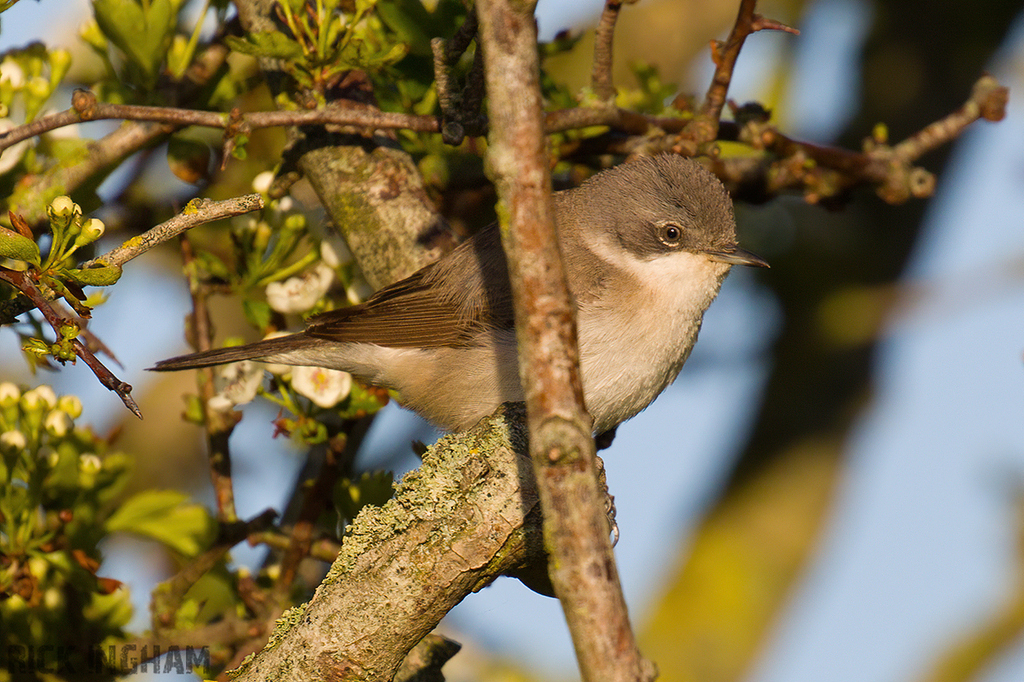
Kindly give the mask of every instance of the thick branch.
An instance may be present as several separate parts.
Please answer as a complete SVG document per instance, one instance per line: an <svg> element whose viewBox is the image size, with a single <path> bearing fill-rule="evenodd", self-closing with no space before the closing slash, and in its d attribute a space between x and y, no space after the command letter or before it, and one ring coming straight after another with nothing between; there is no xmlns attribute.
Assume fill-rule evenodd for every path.
<svg viewBox="0 0 1024 682"><path fill-rule="evenodd" d="M536 494L527 456L526 432L521 409L513 406L483 421L471 431L446 437L427 451L421 468L406 475L397 487L396 496L382 507L364 507L346 533L337 560L309 603L284 615L267 647L238 670L238 681L385 680L393 678L408 651L433 629L443 616L468 594L487 585L499 575L519 570L527 560L541 560L538 538L527 516L535 521Z"/></svg>
<svg viewBox="0 0 1024 682"><path fill-rule="evenodd" d="M583 407L576 340L575 316L554 232L554 206L551 197L536 44L536 28L531 4L502 0L480 0L477 5L484 56L490 129L487 164L501 200L502 236L508 259L515 306L521 373L527 405L531 454L543 511L545 545L550 555L549 574L565 613L584 680L631 681L653 679L653 667L640 656L630 625L608 536L608 524L597 478L591 422Z"/></svg>

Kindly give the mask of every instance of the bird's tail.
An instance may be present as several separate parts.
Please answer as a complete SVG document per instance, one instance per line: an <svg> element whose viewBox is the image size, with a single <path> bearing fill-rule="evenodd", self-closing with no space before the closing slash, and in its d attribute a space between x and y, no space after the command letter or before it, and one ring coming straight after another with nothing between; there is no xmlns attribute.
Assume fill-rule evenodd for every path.
<svg viewBox="0 0 1024 682"><path fill-rule="evenodd" d="M281 358L282 354L321 344L320 340L298 334L263 340L245 345L214 349L176 357L157 362L155 366L148 369L155 371L175 371L196 368L202 368L246 360L267 360L273 358L274 361L290 364L287 359Z"/></svg>

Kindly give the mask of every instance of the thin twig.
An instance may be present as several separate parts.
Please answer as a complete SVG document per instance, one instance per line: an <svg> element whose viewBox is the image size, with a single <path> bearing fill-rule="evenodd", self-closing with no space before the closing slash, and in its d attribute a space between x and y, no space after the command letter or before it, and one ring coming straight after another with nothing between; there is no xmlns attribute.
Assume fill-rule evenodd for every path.
<svg viewBox="0 0 1024 682"><path fill-rule="evenodd" d="M227 113L168 107L114 104L98 102L92 92L77 90L74 96L72 109L38 119L32 123L17 127L0 134L0 152L21 141L52 130L84 121L103 120L127 120L157 122L177 127L192 125L226 130L243 123L250 129L321 124L347 125L365 129L405 129L420 132L438 132L440 128L438 119L432 116L384 112L364 104L347 101L336 101L329 107L311 110L289 111L265 111L242 114L239 121Z"/></svg>
<svg viewBox="0 0 1024 682"><path fill-rule="evenodd" d="M210 403L215 394L214 371L211 367L197 370L197 380L207 435L208 458L211 480L215 493L219 521L223 523L237 522L237 514L234 500L229 439L231 434L241 417L241 413L231 410L215 410ZM213 333L207 305L207 291L196 278L194 265L195 257L191 244L186 234L181 234L181 250L189 285L193 307L192 322L193 343L198 351L208 350L211 346Z"/></svg>
<svg viewBox="0 0 1024 682"><path fill-rule="evenodd" d="M66 323L66 318L54 308L52 304L40 290L30 276L25 272L0 268L0 278L13 286L24 294L42 314L53 329L57 339L62 337L61 329ZM77 337L71 342L76 356L81 358L92 371L103 386L117 394L128 409L141 420L142 414L131 395L132 386L118 379Z"/></svg>
<svg viewBox="0 0 1024 682"><path fill-rule="evenodd" d="M206 199L196 199L190 202L181 213L138 236L130 239L120 246L86 263L83 268L99 265L119 267L156 246L196 226L262 209L264 204L261 194L254 193L230 199L218 201Z"/></svg>
<svg viewBox="0 0 1024 682"><path fill-rule="evenodd" d="M996 79L988 74L984 74L974 85L971 95L962 107L942 119L927 126L898 144L893 149L894 156L907 162L912 162L927 152L940 146L957 137L966 127L980 118L993 122L1002 120L1005 116L1009 93L1007 88L1000 85Z"/></svg>
<svg viewBox="0 0 1024 682"><path fill-rule="evenodd" d="M730 34L725 42L712 41L712 56L716 69L702 105L698 114L691 123L677 138L673 147L674 151L695 154L702 145L712 142L717 136L720 117L727 100L728 92L737 59L747 37L754 32L761 30L779 30L795 34L800 32L779 22L765 18L755 13L756 0L741 0L738 15Z"/></svg>

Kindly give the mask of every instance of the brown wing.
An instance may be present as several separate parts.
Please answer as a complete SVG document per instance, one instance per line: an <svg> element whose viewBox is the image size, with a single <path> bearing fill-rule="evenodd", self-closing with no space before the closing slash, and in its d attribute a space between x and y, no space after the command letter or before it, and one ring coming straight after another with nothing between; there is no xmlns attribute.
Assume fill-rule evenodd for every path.
<svg viewBox="0 0 1024 682"><path fill-rule="evenodd" d="M306 335L333 341L372 343L392 347L455 347L473 345L483 333L513 328L514 323L507 267L496 226L486 228L442 259L379 291L363 304L326 313L311 319L306 330Z"/></svg>

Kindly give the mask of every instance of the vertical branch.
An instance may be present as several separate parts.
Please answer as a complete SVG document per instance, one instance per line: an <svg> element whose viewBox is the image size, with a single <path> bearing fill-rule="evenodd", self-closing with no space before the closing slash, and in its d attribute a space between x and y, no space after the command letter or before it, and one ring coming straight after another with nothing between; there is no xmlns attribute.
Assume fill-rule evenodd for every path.
<svg viewBox="0 0 1024 682"><path fill-rule="evenodd" d="M218 411L210 408L210 400L215 394L213 370L209 368L197 370L197 380L207 434L208 452L211 480L214 488L218 514L218 519L221 523L238 521L234 501L229 444L229 438L240 416L232 411ZM206 303L207 294L195 275L194 263L195 257L188 237L182 234L181 247L193 308L191 317L194 342L197 351L207 350L211 347L212 333L209 315Z"/></svg>
<svg viewBox="0 0 1024 682"><path fill-rule="evenodd" d="M755 15L756 0L742 0L735 23L725 43L713 42L713 53L716 69L700 112L702 116L717 123L725 104L736 61L747 37L754 31L752 27Z"/></svg>
<svg viewBox="0 0 1024 682"><path fill-rule="evenodd" d="M800 32L786 25L755 13L757 0L741 0L736 20L726 42L712 41L712 58L716 68L711 82L699 112L674 141L673 151L689 156L699 153L699 147L715 140L718 134L721 115L726 102L737 59L746 39L750 34L762 30L777 30L795 34Z"/></svg>
<svg viewBox="0 0 1024 682"><path fill-rule="evenodd" d="M597 480L591 422L583 407L575 329L575 315L555 237L547 150L545 144L533 4L508 0L482 0L477 4L484 58L490 128L487 164L500 196L501 233L509 261L517 325L521 372L526 400L531 454L544 516L544 539L550 556L549 573L564 610L584 680L634 681L653 678L653 667L640 656L630 625L608 536L608 524Z"/></svg>
<svg viewBox="0 0 1024 682"><path fill-rule="evenodd" d="M615 91L612 81L613 49L613 39L614 29L622 4L622 0L606 0L605 6L595 32L595 41L591 80L591 87L599 99L605 102L611 102L615 96Z"/></svg>

